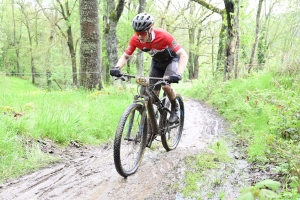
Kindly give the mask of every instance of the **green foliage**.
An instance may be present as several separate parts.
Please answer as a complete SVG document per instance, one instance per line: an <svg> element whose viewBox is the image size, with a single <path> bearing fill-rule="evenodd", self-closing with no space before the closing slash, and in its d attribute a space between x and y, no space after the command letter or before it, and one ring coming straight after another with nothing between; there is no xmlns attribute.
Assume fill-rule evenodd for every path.
<svg viewBox="0 0 300 200"><path fill-rule="evenodd" d="M279 167L287 163L289 167L284 171L280 171L286 178L286 189L280 196L293 192L293 197L300 196L297 192L300 183L300 179L296 172L300 167L295 163L300 163L300 149L299 145L300 141L300 120L299 116L300 104L300 86L299 84L300 76L298 67L276 70L275 65L273 71L259 73L243 78L222 82L210 78L191 83L185 83L183 88L178 89L184 95L202 100L209 104L213 105L218 112L230 123L232 131L245 143L244 149L246 150L248 161L263 165L270 163Z"/></svg>
<svg viewBox="0 0 300 200"><path fill-rule="evenodd" d="M0 58L2 58L3 48L2 50L3 46L4 41L6 41L6 35L2 32L2 28L0 25Z"/></svg>
<svg viewBox="0 0 300 200"><path fill-rule="evenodd" d="M188 157L185 162L189 170L186 171L184 181L185 186L182 190L183 195L187 197L192 197L198 199L203 197L200 191L203 191L205 186L210 185L210 186L222 184L223 181L220 175L214 174L213 173L213 177L205 178L209 171L213 169L220 169L220 163L230 162L230 158L227 154L227 148L224 141L219 141L210 147L211 149L201 154L194 156ZM225 195L222 191L220 194L214 194L220 197ZM212 194L204 194L209 196Z"/></svg>
<svg viewBox="0 0 300 200"><path fill-rule="evenodd" d="M10 177L14 177L41 166L41 164L46 165L56 159L41 152L38 141L41 139L49 139L60 145L68 145L71 141L75 141L86 144L98 144L109 141L113 138L119 118L127 105L133 100L133 94L130 88L126 89L120 88L110 88L109 90L97 91L72 90L66 91L48 91L39 89L30 84L28 81L12 77L1 77L0 87L4 89L0 91L0 127L0 152L1 156L0 165L1 170L0 175L0 181Z"/></svg>
<svg viewBox="0 0 300 200"><path fill-rule="evenodd" d="M274 192L274 191L278 190L281 184L279 182L271 180L267 179L269 180L264 180L257 183L253 186L244 188L241 190L241 195L236 199L239 200L256 200L254 199L263 200L273 199L279 197L279 195Z"/></svg>

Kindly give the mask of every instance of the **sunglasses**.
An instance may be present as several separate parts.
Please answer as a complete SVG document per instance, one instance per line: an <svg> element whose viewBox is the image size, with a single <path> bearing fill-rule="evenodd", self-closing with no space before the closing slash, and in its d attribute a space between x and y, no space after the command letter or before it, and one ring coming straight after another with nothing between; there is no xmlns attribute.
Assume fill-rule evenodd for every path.
<svg viewBox="0 0 300 200"><path fill-rule="evenodd" d="M137 36L141 36L143 37L147 36L147 33L149 32L135 32L136 37Z"/></svg>

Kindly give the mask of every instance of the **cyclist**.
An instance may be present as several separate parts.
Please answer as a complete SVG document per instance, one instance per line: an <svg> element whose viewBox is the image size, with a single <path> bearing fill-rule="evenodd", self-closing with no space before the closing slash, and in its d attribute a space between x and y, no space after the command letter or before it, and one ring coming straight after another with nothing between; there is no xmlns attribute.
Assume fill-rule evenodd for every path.
<svg viewBox="0 0 300 200"><path fill-rule="evenodd" d="M177 82L181 80L181 77L186 67L188 60L188 56L185 50L181 47L170 33L165 30L161 28L153 28L154 22L153 16L147 13L140 13L133 18L132 24L135 34L130 38L129 45L122 56L119 59L115 67L110 70L110 76L119 76L121 73L121 68L125 65L129 58L134 52L136 48L149 53L152 57L151 69L149 76L162 78L163 77L168 78L173 82ZM169 99L171 103L171 114L169 120L170 123L175 123L178 119L178 106L176 102L176 94L173 88L169 85L163 85L162 87ZM154 89L155 94L158 95L162 85L157 85ZM154 84L158 80L150 80L150 84Z"/></svg>

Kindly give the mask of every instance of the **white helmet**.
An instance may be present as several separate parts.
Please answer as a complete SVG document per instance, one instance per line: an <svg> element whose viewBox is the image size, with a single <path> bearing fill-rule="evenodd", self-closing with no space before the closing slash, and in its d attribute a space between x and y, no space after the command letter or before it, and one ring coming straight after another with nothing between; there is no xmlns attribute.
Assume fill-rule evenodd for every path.
<svg viewBox="0 0 300 200"><path fill-rule="evenodd" d="M139 14L135 16L132 22L132 26L135 32L141 32L149 30L154 23L154 18L150 14L144 13L139 13Z"/></svg>

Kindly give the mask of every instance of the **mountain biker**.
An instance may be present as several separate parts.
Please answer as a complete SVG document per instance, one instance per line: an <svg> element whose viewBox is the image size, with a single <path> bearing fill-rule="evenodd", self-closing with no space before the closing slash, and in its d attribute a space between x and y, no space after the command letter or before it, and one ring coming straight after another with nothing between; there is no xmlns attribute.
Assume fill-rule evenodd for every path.
<svg viewBox="0 0 300 200"><path fill-rule="evenodd" d="M119 59L115 67L110 70L110 76L119 76L121 73L121 68L125 65L129 58L134 52L136 48L149 53L152 57L151 70L149 76L151 77L168 78L173 82L177 82L180 80L183 73L186 67L188 60L188 56L185 50L181 47L170 33L165 30L161 28L153 28L154 22L153 16L147 13L140 13L133 18L132 24L135 34L130 38L129 45L122 56ZM154 89L155 94L159 95L160 88L162 87L169 99L171 103L171 114L169 120L170 123L175 123L178 119L178 106L176 102L176 94L173 88L169 85L157 85ZM157 80L150 80L150 84L153 84L157 82Z"/></svg>

